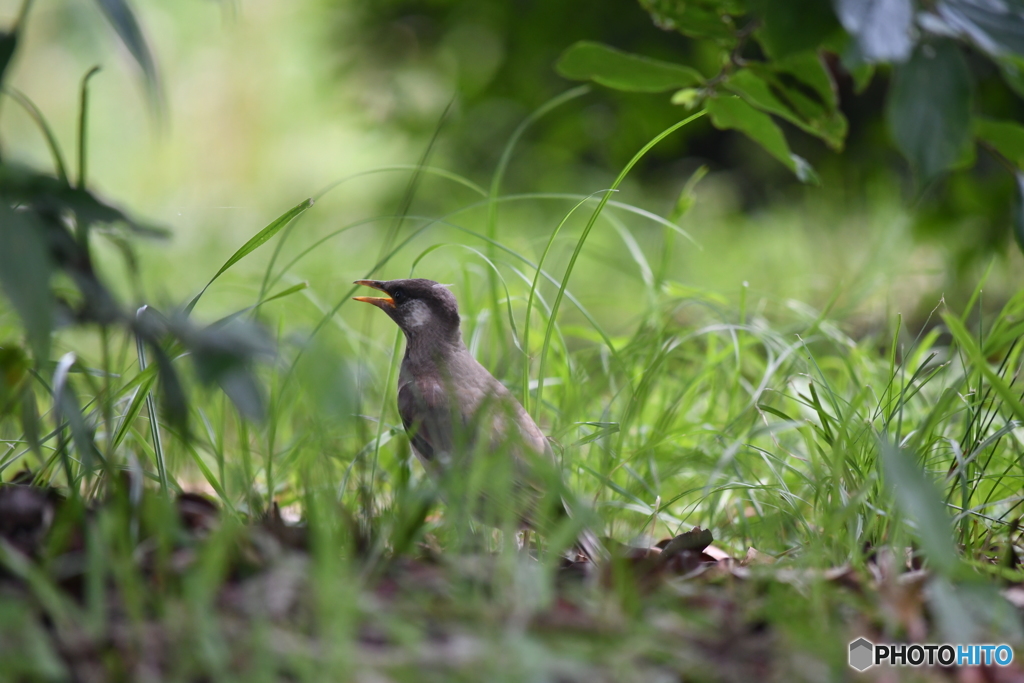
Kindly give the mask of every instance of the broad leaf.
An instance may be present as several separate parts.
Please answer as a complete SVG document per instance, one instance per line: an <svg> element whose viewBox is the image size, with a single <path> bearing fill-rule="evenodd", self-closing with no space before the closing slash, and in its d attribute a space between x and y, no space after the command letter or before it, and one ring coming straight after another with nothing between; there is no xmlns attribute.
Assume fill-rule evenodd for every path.
<svg viewBox="0 0 1024 683"><path fill-rule="evenodd" d="M1007 55L997 60L1005 83L1019 96L1024 98L1024 59L1015 55Z"/></svg>
<svg viewBox="0 0 1024 683"><path fill-rule="evenodd" d="M831 73L818 53L813 51L807 51L776 61L774 65L776 72L792 76L802 84L810 87L817 96L818 100L828 106L835 107L838 103L838 97L837 86Z"/></svg>
<svg viewBox="0 0 1024 683"><path fill-rule="evenodd" d="M962 159L971 136L971 83L967 65L958 47L949 40L919 46L909 61L896 68L887 104L886 115L891 134L896 145L910 163L919 181L923 184L956 165Z"/></svg>
<svg viewBox="0 0 1024 683"><path fill-rule="evenodd" d="M135 233L148 236L163 237L167 235L167 230L144 225L132 219L120 210L96 198L91 192L69 186L65 180L8 164L1 164L0 169L0 196L15 202L44 209L57 215L71 211L80 224L91 225L97 223L123 223Z"/></svg>
<svg viewBox="0 0 1024 683"><path fill-rule="evenodd" d="M188 401L178 374L166 352L157 343L150 345L155 363L157 367L161 390L161 407L168 422L182 433L187 435L188 427Z"/></svg>
<svg viewBox="0 0 1024 683"><path fill-rule="evenodd" d="M974 134L977 139L989 145L1019 168L1024 170L1024 125L1011 121L1004 121L982 118L975 118L974 123Z"/></svg>
<svg viewBox="0 0 1024 683"><path fill-rule="evenodd" d="M862 58L870 62L902 62L910 56L914 43L912 35L914 8L912 0L833 0L838 18L848 33L855 38Z"/></svg>
<svg viewBox="0 0 1024 683"><path fill-rule="evenodd" d="M273 348L259 327L235 321L226 324L197 330L184 320L172 321L172 330L190 352L199 379L206 385L217 383L233 402L242 414L251 419L258 420L263 418L265 411L264 392L253 371L255 359L259 356L267 356L273 354Z"/></svg>
<svg viewBox="0 0 1024 683"><path fill-rule="evenodd" d="M813 172L805 162L791 153L782 131L767 114L752 107L739 97L733 96L719 96L709 100L707 106L713 125L721 130L732 129L741 132L753 140L782 163L803 181L808 182L814 179Z"/></svg>
<svg viewBox="0 0 1024 683"><path fill-rule="evenodd" d="M735 44L737 39L734 20L731 14L743 13L742 3L736 2L723 2L692 0L640 0L641 5L649 12L657 25L666 30L674 30L691 37L712 39L726 46Z"/></svg>
<svg viewBox="0 0 1024 683"><path fill-rule="evenodd" d="M50 279L52 263L43 231L29 212L13 210L6 201L0 200L0 282L6 295L24 323L29 343L32 347L38 363L48 360L51 330L53 322L54 301L50 288Z"/></svg>
<svg viewBox="0 0 1024 683"><path fill-rule="evenodd" d="M912 454L886 442L881 447L882 462L887 483L893 489L896 502L905 520L912 522L918 543L937 572L950 577L959 563L954 547L952 527L938 488L924 473Z"/></svg>
<svg viewBox="0 0 1024 683"><path fill-rule="evenodd" d="M829 5L821 0L788 0L781 2L774 0L759 0L755 5L760 11L762 25L756 34L759 42L771 58L778 59L817 48L822 43L830 42L837 34L841 36L841 29Z"/></svg>
<svg viewBox="0 0 1024 683"><path fill-rule="evenodd" d="M591 80L602 85L623 91L644 92L659 92L681 88L702 83L703 79L699 72L691 68L623 52L601 44L585 41L574 44L564 52L557 65L558 72L563 76L577 80Z"/></svg>
<svg viewBox="0 0 1024 683"><path fill-rule="evenodd" d="M809 133L821 138L834 149L842 149L848 127L844 116L825 101L811 98L817 96L816 91L809 88L811 97L797 84L793 87L788 87L773 73L761 65L750 65L750 67L739 70L724 83L727 89L739 95L751 105L768 113L779 116Z"/></svg>
<svg viewBox="0 0 1024 683"><path fill-rule="evenodd" d="M999 56L1009 54L1024 55L1024 4L1017 0L941 0L934 6L934 14L928 15L928 19L941 24L935 28L945 34L959 35L973 42L977 47L993 56ZM924 21L924 25L928 27L930 22Z"/></svg>

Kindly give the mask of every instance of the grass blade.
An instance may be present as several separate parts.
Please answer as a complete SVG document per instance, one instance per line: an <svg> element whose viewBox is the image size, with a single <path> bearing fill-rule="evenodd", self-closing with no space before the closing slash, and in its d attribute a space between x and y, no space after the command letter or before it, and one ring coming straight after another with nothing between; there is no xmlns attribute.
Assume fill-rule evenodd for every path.
<svg viewBox="0 0 1024 683"><path fill-rule="evenodd" d="M313 205L313 198L305 200L280 216L249 240L232 255L203 288L188 304L185 308L185 316L189 315L202 295L220 276L234 265L268 241L289 223Z"/></svg>

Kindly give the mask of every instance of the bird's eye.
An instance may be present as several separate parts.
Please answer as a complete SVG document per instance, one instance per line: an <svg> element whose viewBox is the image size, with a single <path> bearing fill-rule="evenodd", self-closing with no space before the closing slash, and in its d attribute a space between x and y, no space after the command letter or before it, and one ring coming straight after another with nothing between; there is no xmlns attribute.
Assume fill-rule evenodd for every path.
<svg viewBox="0 0 1024 683"><path fill-rule="evenodd" d="M392 298L396 304L400 304L406 299L406 295L403 289L397 289L392 292Z"/></svg>

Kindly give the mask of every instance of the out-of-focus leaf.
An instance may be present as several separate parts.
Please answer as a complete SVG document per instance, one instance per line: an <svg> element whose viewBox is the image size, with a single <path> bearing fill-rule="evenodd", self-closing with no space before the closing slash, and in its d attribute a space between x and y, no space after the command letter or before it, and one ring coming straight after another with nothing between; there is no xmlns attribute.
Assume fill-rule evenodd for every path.
<svg viewBox="0 0 1024 683"><path fill-rule="evenodd" d="M756 142L793 172L803 182L813 181L813 176L808 171L809 167L803 160L791 153L782 131L767 114L752 107L739 97L733 96L720 96L709 100L707 107L714 126L722 130L729 129L738 130Z"/></svg>
<svg viewBox="0 0 1024 683"><path fill-rule="evenodd" d="M1024 169L1024 126L1016 122L979 118L974 118L974 134L976 138L987 143L1007 159L1015 164L1020 168Z"/></svg>
<svg viewBox="0 0 1024 683"><path fill-rule="evenodd" d="M959 563L954 546L951 522L942 501L942 496L933 482L929 480L912 455L885 441L881 448L882 462L887 482L894 489L895 499L906 520L913 523L915 534L919 544L937 572L945 576L951 576Z"/></svg>
<svg viewBox="0 0 1024 683"><path fill-rule="evenodd" d="M914 46L912 34L914 14L913 0L832 0L839 20L848 33L856 39L861 56L868 62L902 62L909 57Z"/></svg>
<svg viewBox="0 0 1024 683"><path fill-rule="evenodd" d="M302 358L297 368L298 376L305 390L312 401L324 415L330 416L334 425L347 426L357 411L359 393L356 372L350 364L328 345L314 341Z"/></svg>
<svg viewBox="0 0 1024 683"><path fill-rule="evenodd" d="M122 223L130 227L133 232L143 236L164 237L168 234L166 230L143 225L129 217L118 209L99 200L89 191L70 187L65 180L8 164L1 164L0 169L0 195L17 203L41 208L59 215L67 211L74 212L79 223Z"/></svg>
<svg viewBox="0 0 1024 683"><path fill-rule="evenodd" d="M842 31L830 6L821 0L788 0L781 2L770 0L760 0L753 4L758 11L763 22L756 34L758 40L769 56L775 60L816 48Z"/></svg>
<svg viewBox="0 0 1024 683"><path fill-rule="evenodd" d="M161 391L161 407L168 422L182 433L187 435L188 407L188 402L178 374L165 351L157 344L151 344L151 348L157 367Z"/></svg>
<svg viewBox="0 0 1024 683"><path fill-rule="evenodd" d="M260 356L268 356L273 353L273 348L260 328L253 325L235 321L225 325L213 326L199 330L190 327L187 321L177 321L170 324L192 357L199 380L206 385L217 383L233 402L242 414L254 420L263 419L265 406L264 393L253 371L254 361Z"/></svg>
<svg viewBox="0 0 1024 683"><path fill-rule="evenodd" d="M591 80L604 86L624 91L641 92L661 92L699 84L703 82L701 74L692 68L628 53L595 42L581 41L571 46L563 53L556 66L559 73L564 77L576 80Z"/></svg>
<svg viewBox="0 0 1024 683"><path fill-rule="evenodd" d="M698 0L640 0L641 4L651 15L657 25L666 30L674 30L691 37L712 39L726 46L734 45L737 39L734 20L731 15L742 13L744 9L741 3L724 1L716 2L702 2Z"/></svg>
<svg viewBox="0 0 1024 683"><path fill-rule="evenodd" d="M31 367L31 361L19 346L12 344L6 344L0 347L0 416L7 414L11 409L14 401L20 394L23 388L23 384Z"/></svg>
<svg viewBox="0 0 1024 683"><path fill-rule="evenodd" d="M91 470L95 448L83 415L77 393L68 380L70 371L76 360L75 354L69 352L62 357L57 366L53 380L55 416L58 429L62 428L61 424L65 418L70 426L73 442L83 469L87 472ZM68 485L74 487L69 458L65 452L66 471L69 478Z"/></svg>
<svg viewBox="0 0 1024 683"><path fill-rule="evenodd" d="M78 141L78 171L76 181L76 187L83 189L87 186L86 176L87 172L87 161L88 97L88 86L90 79L102 70L100 66L96 65L86 72L81 81L80 86Z"/></svg>
<svg viewBox="0 0 1024 683"><path fill-rule="evenodd" d="M834 149L842 149L847 129L847 122L841 113L822 99L812 99L816 91L808 87L813 96L804 93L800 86L788 87L767 68L751 65L751 67L739 70L729 78L725 85L727 89L741 96L746 102L763 111L779 116L809 133L821 138Z"/></svg>
<svg viewBox="0 0 1024 683"><path fill-rule="evenodd" d="M217 382L223 391L231 400L242 415L251 420L260 421L265 417L266 403L262 386L250 367L236 367L220 373L217 378Z"/></svg>
<svg viewBox="0 0 1024 683"><path fill-rule="evenodd" d="M310 197L280 216L249 240L232 255L204 287L186 306L184 310L186 316L191 313L198 301L208 288L226 271L236 263L268 241L289 223L313 205L314 200Z"/></svg>
<svg viewBox="0 0 1024 683"><path fill-rule="evenodd" d="M941 33L957 35L968 39L980 49L995 57L1009 54L1024 55L1024 4L1016 0L940 0L934 7L934 14L928 15L928 19L941 22ZM924 25L929 27L929 22L925 20Z"/></svg>
<svg viewBox="0 0 1024 683"><path fill-rule="evenodd" d="M811 88L821 103L834 108L838 103L838 96L836 83L831 73L818 53L814 51L806 51L776 61L774 65L775 70L781 74L787 74L795 78L802 84Z"/></svg>
<svg viewBox="0 0 1024 683"><path fill-rule="evenodd" d="M154 105L158 105L160 98L160 87L156 64L131 6L128 0L96 0L112 26L142 70L151 101Z"/></svg>
<svg viewBox="0 0 1024 683"><path fill-rule="evenodd" d="M970 140L971 130L971 83L967 65L958 47L950 41L941 41L918 46L910 60L896 69L887 104L886 116L895 144L909 161L920 183L924 183L957 164Z"/></svg>
<svg viewBox="0 0 1024 683"><path fill-rule="evenodd" d="M18 36L17 31L0 31L0 86L2 86L5 73L8 66L16 50Z"/></svg>
<svg viewBox="0 0 1024 683"><path fill-rule="evenodd" d="M704 89L694 88L686 88L678 91L673 94L670 101L674 105L681 105L685 107L689 110L693 109L704 99L705 93Z"/></svg>
<svg viewBox="0 0 1024 683"><path fill-rule="evenodd" d="M50 335L53 322L54 299L50 289L51 259L43 232L29 212L13 210L5 201L0 201L0 284L24 323L28 339L38 362L45 362L49 356Z"/></svg>
<svg viewBox="0 0 1024 683"><path fill-rule="evenodd" d="M871 82L875 72L875 68L873 64L865 63L853 68L849 71L854 83L854 91L857 95L863 93Z"/></svg>
<svg viewBox="0 0 1024 683"><path fill-rule="evenodd" d="M1008 639L1019 639L1023 635L1017 610L1000 592L998 584L986 581L977 575L966 575L955 582L940 578L931 581L928 589L930 610L934 613L938 636L945 642L976 642L987 634L997 633Z"/></svg>
<svg viewBox="0 0 1024 683"><path fill-rule="evenodd" d="M1017 95L1024 98L1024 58L1017 57L1016 55L1007 55L997 60L1004 80Z"/></svg>
<svg viewBox="0 0 1024 683"><path fill-rule="evenodd" d="M1013 233L1019 248L1024 254L1024 174L1019 172L1016 174L1017 188L1013 210Z"/></svg>
<svg viewBox="0 0 1024 683"><path fill-rule="evenodd" d="M42 445L40 437L40 418L35 393L27 386L23 389L20 401L20 420L22 427L24 440L32 451L38 457L42 457Z"/></svg>
<svg viewBox="0 0 1024 683"><path fill-rule="evenodd" d="M35 123L45 137L52 156L59 181L65 185L69 184L63 153L57 140L44 116L35 104L23 93L13 87L4 87L3 91L18 103Z"/></svg>
<svg viewBox="0 0 1024 683"><path fill-rule="evenodd" d="M696 186L707 174L709 169L707 165L702 165L695 171L686 182L679 195L675 206L668 217L670 221L677 222L683 218L693 206L696 200L694 190Z"/></svg>

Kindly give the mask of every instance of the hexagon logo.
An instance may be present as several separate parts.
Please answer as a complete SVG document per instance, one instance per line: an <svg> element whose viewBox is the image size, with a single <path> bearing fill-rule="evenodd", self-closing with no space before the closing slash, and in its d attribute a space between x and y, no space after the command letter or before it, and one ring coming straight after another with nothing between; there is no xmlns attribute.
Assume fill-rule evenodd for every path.
<svg viewBox="0 0 1024 683"><path fill-rule="evenodd" d="M854 641L849 644L849 665L855 669L862 672L873 665L873 651L874 647L871 642L862 637Z"/></svg>

